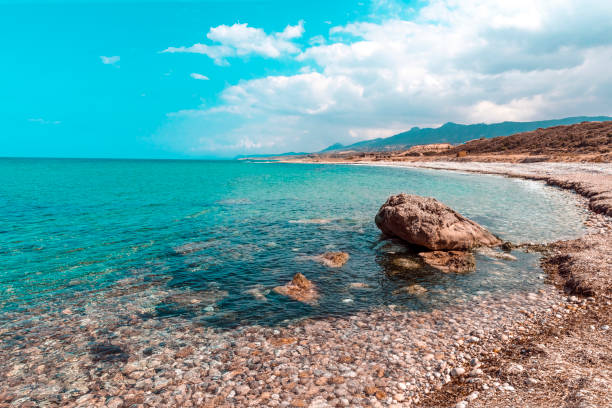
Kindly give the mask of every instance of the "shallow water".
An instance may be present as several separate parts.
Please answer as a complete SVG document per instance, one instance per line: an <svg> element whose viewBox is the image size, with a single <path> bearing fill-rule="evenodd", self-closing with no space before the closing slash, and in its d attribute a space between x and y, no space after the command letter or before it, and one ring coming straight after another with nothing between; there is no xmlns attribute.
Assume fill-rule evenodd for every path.
<svg viewBox="0 0 612 408"><path fill-rule="evenodd" d="M435 197L512 242L545 241L574 237L582 232L586 214L571 194L535 182L491 176L396 168L330 165L199 161L2 159L0 165L0 324L8 325L55 310L71 307L71 313L86 312L90 299L108 299L108 303L119 308L126 293L142 317L181 316L204 324L223 327L250 323L269 324L307 316L341 315L385 304L396 304L416 309L437 307L487 293L536 289L542 282L537 255L514 251L517 261L502 261L477 254L477 272L464 275L448 275L425 270L406 275L393 262L405 250L390 242L383 242L373 221L376 211L391 193L406 192ZM309 306L284 298L269 290L286 282L299 271L317 284L322 295L318 305ZM311 258L331 249L349 252L350 261L340 269L328 269ZM415 283L429 290L423 295L412 295L399 289ZM367 288L351 288L350 283L363 283Z"/></svg>

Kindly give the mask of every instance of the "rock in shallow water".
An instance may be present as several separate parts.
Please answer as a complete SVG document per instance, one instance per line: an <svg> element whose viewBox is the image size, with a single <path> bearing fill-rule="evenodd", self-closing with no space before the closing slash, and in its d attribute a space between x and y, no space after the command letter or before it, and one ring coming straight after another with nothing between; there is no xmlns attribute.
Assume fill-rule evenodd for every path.
<svg viewBox="0 0 612 408"><path fill-rule="evenodd" d="M400 238L411 244L423 246L432 250L464 250L480 246L492 246L501 244L500 240L484 228L453 210L435 199L406 194L392 195L379 210L375 218L376 225L386 235Z"/></svg>
<svg viewBox="0 0 612 408"><path fill-rule="evenodd" d="M349 258L349 254L344 252L327 252L317 257L317 260L324 264L326 266L336 268L343 266L347 262Z"/></svg>
<svg viewBox="0 0 612 408"><path fill-rule="evenodd" d="M401 268L411 270L416 270L421 268L422 266L421 264L413 259L409 258L408 258L399 257L392 260L392 264Z"/></svg>
<svg viewBox="0 0 612 408"><path fill-rule="evenodd" d="M296 273L291 282L283 286L278 286L274 288L274 292L275 292L301 302L308 303L316 303L318 297L318 293L314 284L310 281L301 273Z"/></svg>
<svg viewBox="0 0 612 408"><path fill-rule="evenodd" d="M414 284L399 289L394 291L393 294L406 293L414 295L421 295L426 293L427 289L418 284Z"/></svg>
<svg viewBox="0 0 612 408"><path fill-rule="evenodd" d="M419 253L419 255L427 265L446 273L465 273L475 270L475 259L472 253L464 251L433 251L431 252L425 252Z"/></svg>

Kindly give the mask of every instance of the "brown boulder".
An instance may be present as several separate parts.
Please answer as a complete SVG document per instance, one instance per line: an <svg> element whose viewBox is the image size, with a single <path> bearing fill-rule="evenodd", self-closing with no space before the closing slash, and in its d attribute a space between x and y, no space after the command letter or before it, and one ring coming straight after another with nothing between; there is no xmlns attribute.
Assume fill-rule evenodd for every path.
<svg viewBox="0 0 612 408"><path fill-rule="evenodd" d="M301 273L296 273L293 278L292 281L283 286L278 286L273 289L275 292L301 302L315 304L318 297L318 293L314 284L310 281Z"/></svg>
<svg viewBox="0 0 612 408"><path fill-rule="evenodd" d="M423 259L424 263L434 268L446 273L463 273L475 270L475 259L472 253L464 251L434 251L430 252L423 252L418 255Z"/></svg>
<svg viewBox="0 0 612 408"><path fill-rule="evenodd" d="M347 262L349 258L349 254L344 252L327 252L317 257L317 260L324 264L326 266L335 268L343 266Z"/></svg>
<svg viewBox="0 0 612 408"><path fill-rule="evenodd" d="M385 235L397 237L411 244L422 246L432 250L465 250L480 246L493 246L501 244L500 240L484 228L473 221L468 219L435 199L401 193L390 197L380 208L375 218L376 225Z"/></svg>

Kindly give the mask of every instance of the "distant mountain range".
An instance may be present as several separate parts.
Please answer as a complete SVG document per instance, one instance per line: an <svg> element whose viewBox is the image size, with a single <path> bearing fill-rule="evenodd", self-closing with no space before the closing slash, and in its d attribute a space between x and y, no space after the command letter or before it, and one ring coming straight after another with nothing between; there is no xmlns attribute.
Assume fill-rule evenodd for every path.
<svg viewBox="0 0 612 408"><path fill-rule="evenodd" d="M532 131L541 128L545 128L562 125L569 125L582 122L607 121L612 120L612 117L604 116L591 117L580 116L553 120L526 122L506 122L491 124L479 124L465 125L449 122L438 128L422 128L415 127L409 130L386 138L380 138L358 142L350 145L334 144L319 152L324 153L359 152L405 150L416 145L439 143L459 144L476 139L511 135L517 133Z"/></svg>

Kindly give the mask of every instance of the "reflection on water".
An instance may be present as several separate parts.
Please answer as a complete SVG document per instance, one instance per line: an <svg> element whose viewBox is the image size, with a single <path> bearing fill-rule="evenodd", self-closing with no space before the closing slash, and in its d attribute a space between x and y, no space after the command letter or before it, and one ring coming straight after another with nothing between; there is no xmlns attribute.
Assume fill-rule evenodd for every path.
<svg viewBox="0 0 612 408"><path fill-rule="evenodd" d="M389 195L403 191L437 198L504 238L515 242L546 241L579 235L585 215L570 194L540 184L492 176L468 175L420 170L319 165L298 165L192 161L0 160L0 200L7 203L0 208L0 252L4 261L0 277L0 324L20 320L51 310L86 310L92 299L104 298L120 304L127 301L139 316L180 316L205 325L230 326L248 323L271 324L307 316L341 315L387 303L415 309L426 309L464 300L474 295L515 290L532 290L542 284L537 255L514 251L517 260L501 259L477 253L477 271L465 275L445 274L417 264L414 251L396 242L382 241L372 218ZM315 283L321 295L318 305L305 305L283 297L270 290L285 283L299 271ZM342 268L330 269L313 260L316 255L332 250L349 252L351 258Z"/></svg>

